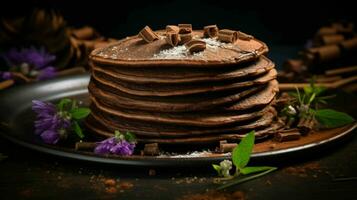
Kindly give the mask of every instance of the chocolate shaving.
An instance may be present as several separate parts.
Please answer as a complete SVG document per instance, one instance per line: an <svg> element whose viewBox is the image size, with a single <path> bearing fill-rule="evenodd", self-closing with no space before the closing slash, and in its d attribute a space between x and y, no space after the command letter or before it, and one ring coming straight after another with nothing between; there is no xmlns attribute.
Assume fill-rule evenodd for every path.
<svg viewBox="0 0 357 200"><path fill-rule="evenodd" d="M238 39L245 40L249 41L250 40L254 38L252 35L247 34L240 31L237 32L238 36Z"/></svg>
<svg viewBox="0 0 357 200"><path fill-rule="evenodd" d="M279 141L277 142L282 142L296 140L300 139L301 135L298 129L290 129L286 130L282 130L276 133L275 136L274 140Z"/></svg>
<svg viewBox="0 0 357 200"><path fill-rule="evenodd" d="M154 32L152 30L149 26L145 26L139 33L139 36L148 43L150 43L154 41L159 39L157 34Z"/></svg>
<svg viewBox="0 0 357 200"><path fill-rule="evenodd" d="M220 152L225 153L230 152L238 145L235 143L221 143L219 149Z"/></svg>
<svg viewBox="0 0 357 200"><path fill-rule="evenodd" d="M188 49L191 54L193 53L202 51L206 49L206 43L204 41L198 40L191 40L191 41L185 44L186 48Z"/></svg>
<svg viewBox="0 0 357 200"><path fill-rule="evenodd" d="M179 33L182 34L192 33L192 25L190 24L178 24L179 29Z"/></svg>
<svg viewBox="0 0 357 200"><path fill-rule="evenodd" d="M97 145L97 143L93 142L76 142L75 146L75 150L86 150L93 151Z"/></svg>
<svg viewBox="0 0 357 200"><path fill-rule="evenodd" d="M215 25L208 25L210 26L205 26L204 29L204 36L207 37L212 38L217 36L218 34L218 27Z"/></svg>
<svg viewBox="0 0 357 200"><path fill-rule="evenodd" d="M177 33L170 32L166 33L166 42L172 46L173 46L173 47L178 45L181 40L180 35Z"/></svg>
<svg viewBox="0 0 357 200"><path fill-rule="evenodd" d="M236 31L225 29L218 31L218 40L225 42L228 42L233 43L237 40L238 36L238 35L237 31Z"/></svg>
<svg viewBox="0 0 357 200"><path fill-rule="evenodd" d="M7 80L0 82L0 90L5 89L11 86L15 83L14 80L8 79L10 80Z"/></svg>
<svg viewBox="0 0 357 200"><path fill-rule="evenodd" d="M301 118L299 121L298 125L297 126L299 130L302 134L307 134L312 130L315 123L313 122L315 122L313 118Z"/></svg>
<svg viewBox="0 0 357 200"><path fill-rule="evenodd" d="M187 33L183 34L179 34L181 40L180 40L179 44L184 44L192 40L192 33Z"/></svg>
<svg viewBox="0 0 357 200"><path fill-rule="evenodd" d="M160 153L158 143L151 143L149 144L145 144L144 150L143 151L144 155L159 155L159 151Z"/></svg>
<svg viewBox="0 0 357 200"><path fill-rule="evenodd" d="M169 33L170 32L175 33L179 33L179 27L174 25L167 25L166 28L166 32Z"/></svg>

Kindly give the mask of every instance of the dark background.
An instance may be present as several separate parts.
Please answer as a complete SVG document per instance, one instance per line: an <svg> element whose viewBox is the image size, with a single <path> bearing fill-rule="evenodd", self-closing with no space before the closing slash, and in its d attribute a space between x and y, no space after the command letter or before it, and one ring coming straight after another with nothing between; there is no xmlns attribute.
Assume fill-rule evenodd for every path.
<svg viewBox="0 0 357 200"><path fill-rule="evenodd" d="M206 25L215 24L222 28L227 28L241 30L253 34L258 38L268 43L301 43L312 36L315 31L320 27L332 21L356 21L356 7L349 1L335 1L331 2L325 1L318 2L314 1L274 1L246 1L238 0L234 1L216 0L159 0L153 1L131 0L127 1L119 0L102 0L98 1L88 0L30 0L24 1L14 0L1 3L0 10L0 15L5 16L11 16L22 15L28 12L33 8L37 7L44 8L51 8L57 10L64 15L69 25L76 26L89 25L93 26L101 33L106 36L118 38L136 34L143 26L148 25L155 29L162 29L168 24L189 23L193 24L194 28L199 29Z"/></svg>
<svg viewBox="0 0 357 200"><path fill-rule="evenodd" d="M120 38L137 34L146 24L155 29L163 29L168 24L191 23L195 29L200 29L206 25L217 24L219 28L225 28L239 30L253 35L257 38L267 43L270 49L269 56L276 64L277 68L281 68L281 64L287 59L298 55L298 51L302 49L307 40L312 38L319 27L334 22L356 22L357 10L351 1L343 0L330 2L326 1L267 1L237 0L233 1L217 0L159 0L153 1L131 0L127 1L119 0L102 0L98 1L90 0L22 0L24 1L14 0L1 3L0 8L0 17L12 17L29 13L34 8L42 8L53 9L61 13L65 18L70 26L79 27L86 25L92 26L105 37Z"/></svg>

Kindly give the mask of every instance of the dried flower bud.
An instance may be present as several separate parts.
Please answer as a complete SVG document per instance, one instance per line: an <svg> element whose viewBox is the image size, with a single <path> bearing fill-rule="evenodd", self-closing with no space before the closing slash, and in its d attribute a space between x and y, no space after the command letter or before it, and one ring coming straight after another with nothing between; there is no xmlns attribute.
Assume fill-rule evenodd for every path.
<svg viewBox="0 0 357 200"><path fill-rule="evenodd" d="M224 177L230 177L231 175L230 176L230 171L232 168L232 162L229 160L222 160L224 161L220 162L221 172Z"/></svg>
<svg viewBox="0 0 357 200"><path fill-rule="evenodd" d="M292 115L292 116L297 114L297 112L295 108L293 106L289 105L287 108L287 114Z"/></svg>

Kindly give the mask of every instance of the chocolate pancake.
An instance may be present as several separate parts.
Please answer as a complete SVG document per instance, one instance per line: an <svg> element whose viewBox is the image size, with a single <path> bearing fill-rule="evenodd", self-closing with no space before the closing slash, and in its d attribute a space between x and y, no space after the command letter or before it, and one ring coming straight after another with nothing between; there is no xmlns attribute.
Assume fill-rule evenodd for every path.
<svg viewBox="0 0 357 200"><path fill-rule="evenodd" d="M184 45L173 48L166 43L164 32L158 31L159 39L150 43L146 43L139 36L133 36L119 41L106 47L94 50L90 55L90 59L95 65L104 64L131 67L191 67L201 67L205 68L210 67L219 67L233 65L246 61L253 60L264 54L269 50L266 44L256 39L246 40L239 39L232 43L227 43L221 42L214 38L210 39L203 38L203 34L202 31L193 31L193 38L202 40L206 42L206 50L198 54L187 54L187 51Z"/></svg>
<svg viewBox="0 0 357 200"><path fill-rule="evenodd" d="M120 118L125 118L123 119L160 123L174 124L181 125L188 125L204 127L212 127L225 125L234 123L236 122L248 120L262 115L269 111L271 105L269 105L262 109L251 111L247 111L241 112L237 111L223 112L220 110L213 110L209 112L201 112L177 113L169 113L147 112L142 111L138 110L122 109L118 110L113 109L109 106L100 100L93 97L91 97L92 104L91 105L91 109L95 112L99 111L118 118L118 122L120 123Z"/></svg>
<svg viewBox="0 0 357 200"><path fill-rule="evenodd" d="M218 142L222 140L236 141L242 139L249 130L242 130L235 133L227 134L211 134L203 136L182 137L178 138L167 138L139 137L137 138L138 142L147 143L154 143L175 144L183 144L202 143L206 144L209 143L213 143ZM281 124L274 123L269 126L261 129L255 129L255 136L257 140L265 138L274 133L277 129L281 128ZM106 127L102 126L97 126L96 122L86 121L86 124L89 130L104 136L109 137L113 137L112 131Z"/></svg>
<svg viewBox="0 0 357 200"><path fill-rule="evenodd" d="M121 91L129 94L143 96L169 96L184 95L200 93L211 92L215 92L219 91L237 89L243 87L248 87L248 86L264 84L276 78L277 74L276 70L273 69L260 76L252 77L246 80L239 82L237 81L221 82L218 84L207 83L193 84L176 84L172 85L162 84L134 84L118 80L114 77L109 74L96 71L92 71L92 77L99 82L109 85L116 88Z"/></svg>
<svg viewBox="0 0 357 200"><path fill-rule="evenodd" d="M264 89L247 97L242 99L242 100L229 106L224 108L226 110L243 110L248 109L253 107L257 107L266 105L272 102L276 95L279 90L278 83L276 80L271 80L268 84Z"/></svg>
<svg viewBox="0 0 357 200"><path fill-rule="evenodd" d="M98 88L96 83L93 80L89 85L89 90L90 94L104 101L115 109L125 108L129 108L148 111L171 112L185 112L192 111L205 110L219 106L229 103L236 102L244 97L249 95L254 94L266 87L265 85L254 86L235 91L229 93L225 92L222 97L222 95L212 95L208 96L202 95L198 97L179 96L173 99L171 98L162 98L146 97L130 95L123 93L112 88L109 89L104 87Z"/></svg>
<svg viewBox="0 0 357 200"><path fill-rule="evenodd" d="M92 70L104 73L109 74L116 79L129 82L140 83L182 83L205 82L209 81L210 82L227 80L236 79L244 77L254 76L265 73L270 70L274 68L274 63L264 56L262 56L256 61L249 62L247 63L243 63L232 67L212 68L203 69L201 68L176 68L172 67L168 68L162 68L158 71L157 68L143 68L121 67L109 65L102 65L98 66L94 64Z"/></svg>
<svg viewBox="0 0 357 200"><path fill-rule="evenodd" d="M133 132L139 136L162 137L178 137L194 135L203 135L215 133L217 134L224 133L233 133L237 131L258 129L264 127L269 126L272 122L277 113L273 109L268 112L262 116L255 119L250 120L234 124L232 126L228 126L215 128L210 127L210 128L188 126L176 125L169 125L157 123L149 123L134 121L122 120L118 123L114 121L109 118L104 116L99 112L95 112L89 117L89 121L95 121L102 126L106 127L114 133L114 130L129 131Z"/></svg>
<svg viewBox="0 0 357 200"><path fill-rule="evenodd" d="M233 39L223 39L222 36L211 38L204 38L202 31L192 31L194 41L176 46L168 45L165 32L157 31L151 35L159 35L156 39L148 39L144 35L129 37L111 45L93 51L90 56L92 71L90 83L88 87L91 101L90 107L92 112L85 122L89 130L99 135L112 137L115 130L134 132L140 143L150 143L155 142L169 144L215 143L221 140L229 140L236 141L242 138L248 131L255 130L257 139L265 138L280 126L275 121L277 114L273 106L278 87L276 79L277 73L274 67L274 63L264 56L268 49L265 43L246 35ZM192 42L206 46L198 51L191 51ZM226 31L227 34L235 31Z"/></svg>

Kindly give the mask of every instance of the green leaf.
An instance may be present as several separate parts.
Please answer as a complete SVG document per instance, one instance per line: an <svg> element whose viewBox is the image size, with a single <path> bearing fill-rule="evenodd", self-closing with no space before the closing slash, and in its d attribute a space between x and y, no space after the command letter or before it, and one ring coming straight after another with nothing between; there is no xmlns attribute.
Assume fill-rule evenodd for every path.
<svg viewBox="0 0 357 200"><path fill-rule="evenodd" d="M128 131L127 131L125 135L125 140L131 143L137 142L136 141L136 136L132 133Z"/></svg>
<svg viewBox="0 0 357 200"><path fill-rule="evenodd" d="M233 150L232 155L232 160L234 165L240 170L244 168L248 163L250 159L250 156L254 146L255 134L254 136L255 132L253 131L252 131L248 133L241 141Z"/></svg>
<svg viewBox="0 0 357 200"><path fill-rule="evenodd" d="M82 130L79 125L75 120L73 123L73 129L75 132L81 139L84 138L84 134L83 134Z"/></svg>
<svg viewBox="0 0 357 200"><path fill-rule="evenodd" d="M216 170L219 176L222 176L221 168L220 165L212 164L212 166L214 169L215 170Z"/></svg>
<svg viewBox="0 0 357 200"><path fill-rule="evenodd" d="M313 92L313 88L311 86L307 86L303 88L305 94L308 95L312 94Z"/></svg>
<svg viewBox="0 0 357 200"><path fill-rule="evenodd" d="M256 178L258 178L267 174L276 170L277 168L274 167L270 169L257 174L251 175L252 176L248 176L241 178L237 178L233 180L232 181L222 185L221 186L217 188L217 190L221 190L234 185L238 185L238 184L246 182L250 180L252 180Z"/></svg>
<svg viewBox="0 0 357 200"><path fill-rule="evenodd" d="M322 110L318 110L315 112L315 116L319 123L323 125L324 127L329 128L333 128L340 127L344 125L349 124L355 121L354 118L347 114L342 112L336 111L332 109L320 109Z"/></svg>
<svg viewBox="0 0 357 200"><path fill-rule="evenodd" d="M61 100L57 105L57 107L59 111L63 111L63 108L68 104L72 102L72 100L67 98L63 98L65 99L61 99Z"/></svg>
<svg viewBox="0 0 357 200"><path fill-rule="evenodd" d="M295 88L296 90L296 95L299 103L302 104L303 103L300 93L299 89L297 87Z"/></svg>
<svg viewBox="0 0 357 200"><path fill-rule="evenodd" d="M120 139L121 134L122 135L119 130L115 130L114 133L114 137L118 139Z"/></svg>
<svg viewBox="0 0 357 200"><path fill-rule="evenodd" d="M259 166L255 167L245 167L239 171L244 175L251 174L251 173L255 173L263 171L269 170L273 168L274 168L276 167L264 166Z"/></svg>
<svg viewBox="0 0 357 200"><path fill-rule="evenodd" d="M75 108L71 110L70 113L72 117L72 118L77 119L77 120L82 119L88 116L90 113L91 112L89 108Z"/></svg>
<svg viewBox="0 0 357 200"><path fill-rule="evenodd" d="M78 102L74 99L72 102L71 109L70 111L74 110L74 109L78 108L77 103Z"/></svg>

